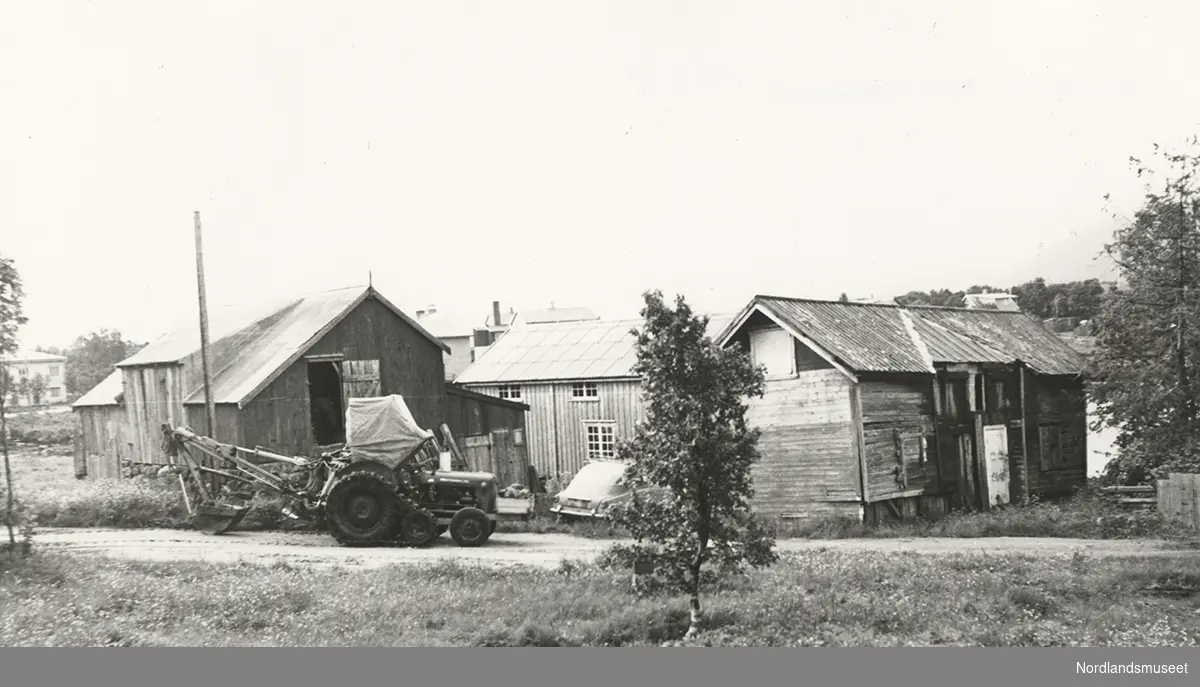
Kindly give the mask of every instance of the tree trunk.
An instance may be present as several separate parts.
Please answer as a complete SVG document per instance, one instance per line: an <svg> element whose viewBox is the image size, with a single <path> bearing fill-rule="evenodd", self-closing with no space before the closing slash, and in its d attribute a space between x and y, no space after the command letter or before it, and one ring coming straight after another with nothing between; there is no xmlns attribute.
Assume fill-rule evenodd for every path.
<svg viewBox="0 0 1200 687"><path fill-rule="evenodd" d="M13 519L14 511L13 483L10 459L7 442L7 432L6 409L4 402L0 397L0 449L2 449L5 470L6 490L6 525L9 537L10 557L15 557L17 550ZM8 389L4 389L5 394Z"/></svg>
<svg viewBox="0 0 1200 687"><path fill-rule="evenodd" d="M700 631L700 626L702 622L702 611L699 596L699 585L700 579L698 566L693 566L691 573L690 617L690 621L688 629L685 635L685 639L691 638L697 635Z"/></svg>

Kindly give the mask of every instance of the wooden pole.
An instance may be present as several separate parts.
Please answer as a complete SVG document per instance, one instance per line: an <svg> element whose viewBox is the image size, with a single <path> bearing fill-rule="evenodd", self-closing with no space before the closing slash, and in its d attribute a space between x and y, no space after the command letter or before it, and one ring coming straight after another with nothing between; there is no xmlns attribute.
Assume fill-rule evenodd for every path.
<svg viewBox="0 0 1200 687"><path fill-rule="evenodd" d="M210 376L211 366L208 336L208 318L203 263L200 212L195 210L194 215L195 245L198 288L199 312L203 378L206 408L207 430L207 436L215 439L215 405L211 390L211 380Z"/></svg>

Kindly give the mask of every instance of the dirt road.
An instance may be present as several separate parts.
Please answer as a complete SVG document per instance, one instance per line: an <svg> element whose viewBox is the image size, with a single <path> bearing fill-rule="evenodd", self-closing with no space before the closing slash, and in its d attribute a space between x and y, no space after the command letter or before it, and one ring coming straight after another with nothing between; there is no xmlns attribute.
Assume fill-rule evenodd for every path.
<svg viewBox="0 0 1200 687"><path fill-rule="evenodd" d="M498 533L483 547L471 549L459 548L445 535L429 548L348 548L338 546L328 534L240 532L214 536L188 531L162 530L55 529L38 531L36 543L51 550L88 553L138 560L275 563L369 567L417 563L449 558L466 562L499 565L530 565L554 567L564 558L588 561L612 542L557 534L526 534ZM1169 548L1161 542L1035 538L988 538L984 539L865 539L824 541L802 540L780 540L777 547L782 552L828 549L835 550L885 551L939 554L1007 554L1058 555L1079 552L1094 556L1200 556L1200 549Z"/></svg>

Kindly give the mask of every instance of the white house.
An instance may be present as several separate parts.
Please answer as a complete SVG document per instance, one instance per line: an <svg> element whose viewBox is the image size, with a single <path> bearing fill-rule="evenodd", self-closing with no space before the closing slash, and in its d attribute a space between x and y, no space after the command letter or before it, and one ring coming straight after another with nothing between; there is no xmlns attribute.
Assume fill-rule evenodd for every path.
<svg viewBox="0 0 1200 687"><path fill-rule="evenodd" d="M61 404L67 401L65 382L65 366L67 357L38 351L21 350L16 353L0 359L12 378L13 387L10 391L7 401L21 407ZM42 381L40 395L31 387L39 376ZM28 385L23 385L21 380L28 380Z"/></svg>

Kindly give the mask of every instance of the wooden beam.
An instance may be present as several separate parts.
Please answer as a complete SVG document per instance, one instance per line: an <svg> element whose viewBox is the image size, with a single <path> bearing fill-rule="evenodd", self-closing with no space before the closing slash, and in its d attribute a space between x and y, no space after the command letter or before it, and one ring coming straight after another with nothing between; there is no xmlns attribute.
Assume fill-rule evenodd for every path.
<svg viewBox="0 0 1200 687"><path fill-rule="evenodd" d="M1023 503L1028 503L1031 491L1030 486L1030 463L1028 445L1028 424L1026 378L1026 368L1024 363L1018 362L1019 376L1019 390L1020 402L1022 459L1023 472L1022 497Z"/></svg>
<svg viewBox="0 0 1200 687"><path fill-rule="evenodd" d="M866 460L865 437L861 399L861 391L859 386L856 382L850 386L852 420L856 450L858 461L860 477L861 497L864 504L870 502L869 485L869 473Z"/></svg>

